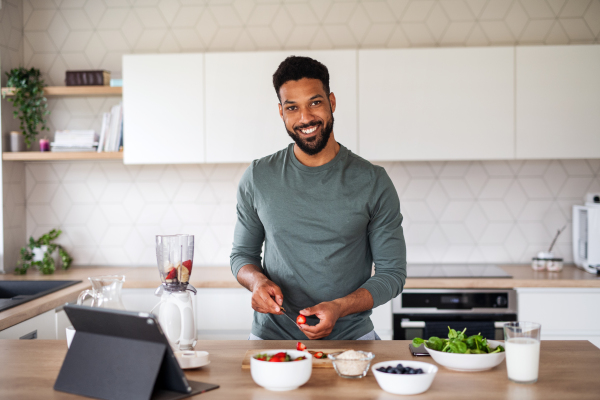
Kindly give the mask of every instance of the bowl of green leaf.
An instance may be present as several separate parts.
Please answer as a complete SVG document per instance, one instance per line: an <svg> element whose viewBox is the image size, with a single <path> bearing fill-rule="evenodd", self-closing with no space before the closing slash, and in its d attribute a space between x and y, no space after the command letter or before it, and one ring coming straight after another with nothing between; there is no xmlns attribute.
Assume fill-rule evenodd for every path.
<svg viewBox="0 0 600 400"><path fill-rule="evenodd" d="M488 370L497 366L505 359L505 351L501 342L485 339L480 335L465 336L466 328L461 332L449 328L448 338L445 339L433 336L426 340L419 338L413 339L413 345L416 347L424 343L426 349L435 362L449 369L459 371L471 372Z"/></svg>

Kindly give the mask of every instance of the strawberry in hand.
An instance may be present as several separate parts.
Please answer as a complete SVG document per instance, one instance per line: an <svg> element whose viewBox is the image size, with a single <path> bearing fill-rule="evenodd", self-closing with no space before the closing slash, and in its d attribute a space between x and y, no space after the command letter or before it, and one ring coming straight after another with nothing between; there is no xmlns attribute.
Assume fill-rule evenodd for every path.
<svg viewBox="0 0 600 400"><path fill-rule="evenodd" d="M307 347L306 346L306 345L301 342L297 342L297 350L300 351L305 351Z"/></svg>
<svg viewBox="0 0 600 400"><path fill-rule="evenodd" d="M306 322L306 317L302 315L298 315L298 317L296 319L296 323L299 325L305 324Z"/></svg>

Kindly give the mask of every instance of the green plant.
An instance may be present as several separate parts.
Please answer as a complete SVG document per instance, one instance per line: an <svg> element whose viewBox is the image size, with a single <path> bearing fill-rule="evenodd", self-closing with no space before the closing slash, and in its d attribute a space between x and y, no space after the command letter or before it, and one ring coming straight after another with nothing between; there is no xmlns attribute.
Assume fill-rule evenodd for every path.
<svg viewBox="0 0 600 400"><path fill-rule="evenodd" d="M20 252L21 257L15 270L15 274L20 275L24 275L30 267L35 266L44 274L52 274L55 270L55 262L52 256L52 254L57 248L62 262L62 269L67 269L71 266L72 259L66 251L61 245L53 243L52 242L59 237L62 232L63 231L54 229L35 240L30 236L28 245L22 247ZM42 248L42 246L47 246L42 261L33 261L34 255L33 250L36 248Z"/></svg>
<svg viewBox="0 0 600 400"><path fill-rule="evenodd" d="M29 149L38 132L38 126L41 125L40 131L49 130L43 117L49 114L47 100L43 94L45 85L39 69L32 68L28 70L23 67L19 67L5 73L8 77L7 86L16 88L14 96L7 99L16 108L13 112L13 118L19 118L20 122L20 128L23 133L25 142ZM7 96L4 93L3 97Z"/></svg>

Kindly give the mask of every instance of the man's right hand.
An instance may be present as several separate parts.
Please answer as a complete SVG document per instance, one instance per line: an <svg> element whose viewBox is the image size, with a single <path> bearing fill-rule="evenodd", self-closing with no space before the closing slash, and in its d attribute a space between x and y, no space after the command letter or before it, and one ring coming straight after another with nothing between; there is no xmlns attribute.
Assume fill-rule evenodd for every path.
<svg viewBox="0 0 600 400"><path fill-rule="evenodd" d="M238 282L252 292L252 308L258 312L275 314L279 315L283 314L280 307L283 302L283 295L280 287L267 278L262 271L262 268L251 264L247 264L240 269L237 276Z"/></svg>
<svg viewBox="0 0 600 400"><path fill-rule="evenodd" d="M273 282L265 277L265 278L254 285L252 289L252 308L261 313L268 313L280 315L283 314L280 307L283 302L283 295L281 289Z"/></svg>

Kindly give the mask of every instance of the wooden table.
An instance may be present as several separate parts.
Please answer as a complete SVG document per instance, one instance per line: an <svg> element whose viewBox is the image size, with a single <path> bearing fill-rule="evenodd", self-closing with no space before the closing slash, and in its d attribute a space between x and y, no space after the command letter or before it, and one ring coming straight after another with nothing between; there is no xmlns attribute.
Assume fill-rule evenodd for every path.
<svg viewBox="0 0 600 400"><path fill-rule="evenodd" d="M430 389L422 394L410 398L443 399L571 399L598 399L600 395L600 381L598 375L600 364L600 349L586 341L542 341L539 378L537 384L527 385L510 382L507 378L505 362L490 371L473 373L455 372L441 367ZM251 378L250 371L241 369L242 358L248 349L295 349L295 341L200 341L196 348L210 352L211 364L201 369L188 371L188 379L218 384L221 388L193 397L201 400L220 399L372 399L387 400L403 398L381 391L371 371L364 379L349 380L338 377L334 370L314 370L308 383L296 390L287 392L270 392L256 385ZM0 340L0 399L76 399L82 397L54 391L53 386L67 350L65 341L38 340L28 341ZM374 352L376 356L374 362L398 359L410 360L415 359L408 350L408 341L326 341L327 348L351 348ZM308 349L322 347L324 342L306 341ZM436 364L428 357L422 357L417 360Z"/></svg>

